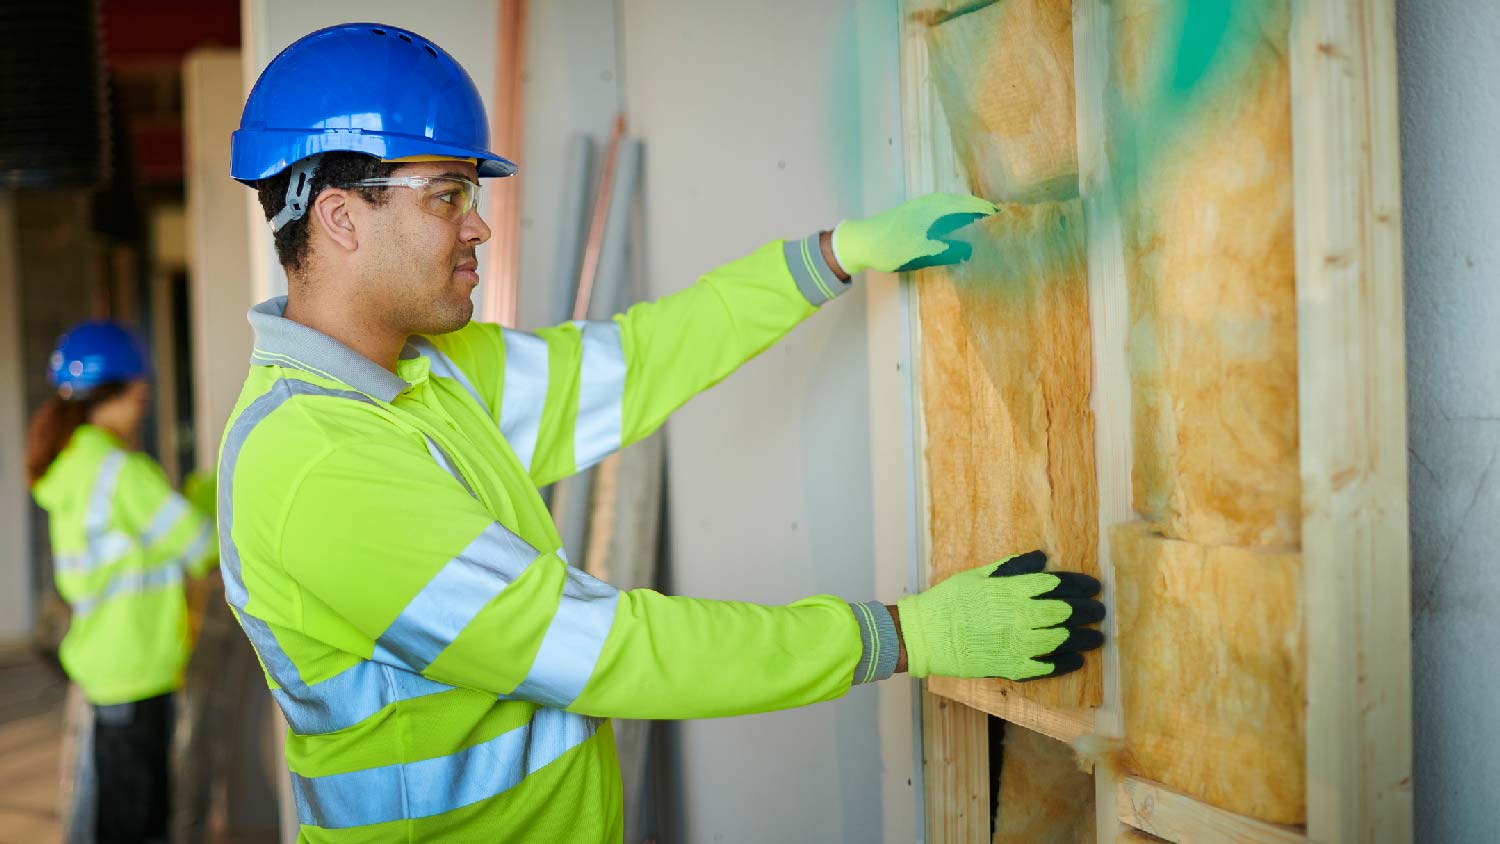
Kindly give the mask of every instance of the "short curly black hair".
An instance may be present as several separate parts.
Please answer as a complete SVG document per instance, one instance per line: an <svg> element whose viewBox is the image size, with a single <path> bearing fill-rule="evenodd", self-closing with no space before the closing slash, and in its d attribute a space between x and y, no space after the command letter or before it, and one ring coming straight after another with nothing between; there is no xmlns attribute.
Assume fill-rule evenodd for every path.
<svg viewBox="0 0 1500 844"><path fill-rule="evenodd" d="M401 165L361 153L345 152L323 153L313 177L308 200L309 206L324 188L346 186L363 179L389 176ZM304 216L285 225L273 236L279 262L289 272L300 270L308 257L309 243L309 218ZM289 167L280 174L255 182L260 204L268 222L285 206L287 189L295 167ZM365 188L357 190L360 196L374 205L382 205L389 199L385 188Z"/></svg>

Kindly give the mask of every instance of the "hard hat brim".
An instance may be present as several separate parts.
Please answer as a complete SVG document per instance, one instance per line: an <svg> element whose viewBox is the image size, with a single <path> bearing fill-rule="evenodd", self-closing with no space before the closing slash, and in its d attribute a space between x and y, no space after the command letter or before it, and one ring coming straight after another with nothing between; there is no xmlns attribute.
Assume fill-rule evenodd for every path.
<svg viewBox="0 0 1500 844"><path fill-rule="evenodd" d="M327 152L340 151L363 153L385 160L421 155L478 159L478 177L506 177L514 174L518 168L514 163L487 150L438 142L430 138L383 132L332 130L312 132L302 129L291 130L257 128L236 130L231 137L231 177L252 188L255 182L277 175L303 158Z"/></svg>

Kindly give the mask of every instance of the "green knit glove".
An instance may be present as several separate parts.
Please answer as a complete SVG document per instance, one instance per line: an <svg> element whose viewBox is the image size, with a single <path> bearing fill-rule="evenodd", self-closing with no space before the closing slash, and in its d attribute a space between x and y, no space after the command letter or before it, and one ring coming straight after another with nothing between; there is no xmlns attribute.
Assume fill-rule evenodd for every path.
<svg viewBox="0 0 1500 844"><path fill-rule="evenodd" d="M214 472L200 470L188 474L183 483L183 495L197 510L211 519L215 517L217 508L216 490L216 476Z"/></svg>
<svg viewBox="0 0 1500 844"><path fill-rule="evenodd" d="M999 210L992 202L970 195L933 193L910 200L892 209L870 218L843 221L833 230L832 243L837 262L851 276L869 268L887 272L904 272L932 266L955 264L968 259L972 253L972 245L950 236L957 230Z"/></svg>
<svg viewBox="0 0 1500 844"><path fill-rule="evenodd" d="M1106 610L1094 597L1101 589L1097 579L1075 572L1043 572L1047 557L1037 550L956 574L924 592L898 600L900 625L907 652L909 673L916 678L932 675L966 678L999 677L1016 681L1061 675L1079 669L1083 663L1081 651L1099 647L1104 639L1100 632L1080 626L1101 621Z"/></svg>

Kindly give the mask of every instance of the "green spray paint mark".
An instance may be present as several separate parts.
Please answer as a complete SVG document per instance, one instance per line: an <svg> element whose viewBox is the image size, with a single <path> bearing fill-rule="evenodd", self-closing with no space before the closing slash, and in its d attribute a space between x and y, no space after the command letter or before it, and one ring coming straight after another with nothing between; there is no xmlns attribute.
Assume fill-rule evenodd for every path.
<svg viewBox="0 0 1500 844"><path fill-rule="evenodd" d="M1180 97L1190 96L1204 80L1215 63L1237 10L1237 0L1196 0L1180 4L1180 27L1176 35L1176 55L1168 89L1170 94Z"/></svg>

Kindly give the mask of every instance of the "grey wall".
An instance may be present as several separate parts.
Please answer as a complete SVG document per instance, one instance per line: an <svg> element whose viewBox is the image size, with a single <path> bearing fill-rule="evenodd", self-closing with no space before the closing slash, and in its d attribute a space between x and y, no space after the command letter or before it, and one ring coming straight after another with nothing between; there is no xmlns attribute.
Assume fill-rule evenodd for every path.
<svg viewBox="0 0 1500 844"><path fill-rule="evenodd" d="M558 251L560 222L566 212L562 194L570 138L577 133L592 136L598 159L606 147L615 115L622 106L615 0L552 0L528 5L524 82L523 148L510 152L521 169L515 176L522 188L520 287L518 298L518 326L531 329L558 321L550 312L553 285L559 281Z"/></svg>
<svg viewBox="0 0 1500 844"><path fill-rule="evenodd" d="M1500 445L1500 50L1500 4L1475 0L1403 0L1398 3L1398 30L1410 438L1416 819L1417 841L1447 844L1492 840L1500 826L1500 735L1493 716L1500 703Z"/></svg>
<svg viewBox="0 0 1500 844"><path fill-rule="evenodd" d="M679 0L625 0L621 19L626 99L632 126L645 138L646 265L653 297L679 290L702 273L776 238L794 238L896 202L901 194L896 4L846 0L683 3ZM787 339L679 412L669 423L669 539L674 593L781 604L816 592L892 601L899 595L878 593L871 465L872 422L867 289L861 286L794 331ZM845 699L801 710L716 721L681 722L670 734L675 772L663 841L702 842L913 841L910 743L886 742L880 732L911 728L883 715L882 694L905 691L902 677L884 689L856 688ZM901 790L884 789L888 774L901 771Z"/></svg>

